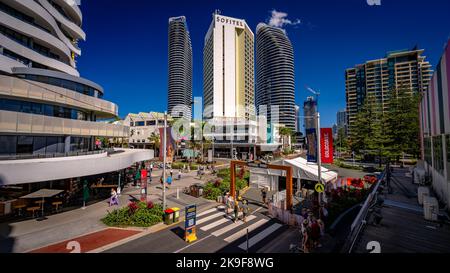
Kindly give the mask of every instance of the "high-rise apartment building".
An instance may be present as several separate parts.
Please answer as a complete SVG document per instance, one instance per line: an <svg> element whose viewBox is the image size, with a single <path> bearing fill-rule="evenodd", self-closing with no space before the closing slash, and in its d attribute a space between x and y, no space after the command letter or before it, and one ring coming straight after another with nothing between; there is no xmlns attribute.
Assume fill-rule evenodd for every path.
<svg viewBox="0 0 450 273"><path fill-rule="evenodd" d="M300 106L296 105L295 106L295 131L297 132L301 132L300 121Z"/></svg>
<svg viewBox="0 0 450 273"><path fill-rule="evenodd" d="M388 52L385 58L369 61L346 70L346 97L349 133L350 135L357 114L362 106L367 95L372 94L382 105L383 110L387 110L389 106L389 98L391 90L404 88L409 90L413 93L426 91L432 73L430 64L426 61L426 57L422 55L425 50L416 49L411 50L405 50Z"/></svg>
<svg viewBox="0 0 450 273"><path fill-rule="evenodd" d="M305 130L316 128L315 120L315 116L317 112L317 103L313 96L309 96L304 102L304 108L303 106L304 112L304 124Z"/></svg>
<svg viewBox="0 0 450 273"><path fill-rule="evenodd" d="M294 60L293 48L291 43L284 30L263 23L259 23L256 29L256 101L255 99L256 107L259 115L259 107L263 105L267 107L267 119L270 124L272 121L272 106L278 107L278 113L273 113L279 117L275 122L282 124L294 131L297 130L296 123L295 105Z"/></svg>
<svg viewBox="0 0 450 273"><path fill-rule="evenodd" d="M337 133L340 129L344 129L344 133L347 134L347 114L346 110L341 110L337 112L337 124L336 122L337 128Z"/></svg>
<svg viewBox="0 0 450 273"><path fill-rule="evenodd" d="M192 111L192 85L193 61L191 40L185 16L169 18L168 41L168 73L169 77L168 82L168 113L175 117L183 117L191 121Z"/></svg>
<svg viewBox="0 0 450 273"><path fill-rule="evenodd" d="M244 20L230 17L224 16L217 12L213 14L213 20L205 37L205 41L203 55L203 82L204 108L211 107L210 111L206 110L206 118L245 118L247 121L254 113L254 34Z"/></svg>

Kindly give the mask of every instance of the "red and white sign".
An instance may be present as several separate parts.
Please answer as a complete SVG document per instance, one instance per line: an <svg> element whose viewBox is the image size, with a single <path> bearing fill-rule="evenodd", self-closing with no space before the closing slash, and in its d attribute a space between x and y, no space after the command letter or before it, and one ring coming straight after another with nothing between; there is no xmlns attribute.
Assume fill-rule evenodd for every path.
<svg viewBox="0 0 450 273"><path fill-rule="evenodd" d="M330 128L321 128L320 131L321 137L320 142L321 140L321 161L322 163L331 164L333 163L333 142L332 129Z"/></svg>

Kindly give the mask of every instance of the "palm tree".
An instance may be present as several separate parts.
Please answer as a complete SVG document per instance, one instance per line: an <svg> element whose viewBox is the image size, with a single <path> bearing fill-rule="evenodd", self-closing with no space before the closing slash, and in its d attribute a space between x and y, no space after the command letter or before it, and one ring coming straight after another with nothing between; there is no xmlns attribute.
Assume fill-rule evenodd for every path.
<svg viewBox="0 0 450 273"><path fill-rule="evenodd" d="M158 151L156 156L159 156L160 140L160 135L155 133L156 132L152 132L151 136L149 137L148 138L151 143L153 143L155 151L157 150Z"/></svg>
<svg viewBox="0 0 450 273"><path fill-rule="evenodd" d="M281 127L279 133L281 137L282 135L282 143L284 148L285 144L287 141L284 140L287 138L292 137L294 133L292 129L287 127Z"/></svg>

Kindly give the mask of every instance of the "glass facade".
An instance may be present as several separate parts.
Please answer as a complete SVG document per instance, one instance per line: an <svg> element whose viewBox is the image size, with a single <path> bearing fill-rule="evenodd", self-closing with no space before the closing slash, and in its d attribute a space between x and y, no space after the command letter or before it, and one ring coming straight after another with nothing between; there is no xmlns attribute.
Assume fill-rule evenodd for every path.
<svg viewBox="0 0 450 273"><path fill-rule="evenodd" d="M37 75L31 75L27 74L25 75L17 75L21 78L27 79L28 80L40 82L59 87L65 88L86 95L98 98L102 98L103 96L102 92L92 87L79 83L71 81L52 77Z"/></svg>
<svg viewBox="0 0 450 273"><path fill-rule="evenodd" d="M429 138L425 138L424 141L424 149L425 161L428 163L426 164L432 165L432 150L431 139Z"/></svg>
<svg viewBox="0 0 450 273"><path fill-rule="evenodd" d="M443 175L444 169L444 161L443 152L444 154L443 145L442 136L435 136L437 137L433 137L433 150L434 162L433 166L436 171Z"/></svg>
<svg viewBox="0 0 450 273"><path fill-rule="evenodd" d="M88 152L91 142L91 138L87 137L82 137L70 136L70 144L68 141L68 151L66 151L66 136L42 136L20 135L0 135L0 156L25 155L44 155L51 156L60 154L82 152Z"/></svg>
<svg viewBox="0 0 450 273"><path fill-rule="evenodd" d="M32 102L24 101L9 99L0 99L0 110L19 112L35 114L69 119L84 120L90 120L90 116L88 112L83 111L60 106Z"/></svg>

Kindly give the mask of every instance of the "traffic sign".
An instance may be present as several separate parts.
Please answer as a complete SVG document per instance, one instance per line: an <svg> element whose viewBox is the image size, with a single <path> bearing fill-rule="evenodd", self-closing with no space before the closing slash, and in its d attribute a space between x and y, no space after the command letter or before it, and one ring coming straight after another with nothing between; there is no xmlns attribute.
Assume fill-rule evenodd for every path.
<svg viewBox="0 0 450 273"><path fill-rule="evenodd" d="M196 240L197 240L196 231L196 219L197 215L196 210L196 205L194 204L195 205L190 205L185 207L185 240L188 242L192 242Z"/></svg>
<svg viewBox="0 0 450 273"><path fill-rule="evenodd" d="M317 183L315 186L315 188L316 192L320 193L324 192L324 185L321 183Z"/></svg>

